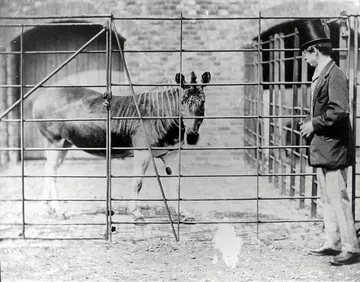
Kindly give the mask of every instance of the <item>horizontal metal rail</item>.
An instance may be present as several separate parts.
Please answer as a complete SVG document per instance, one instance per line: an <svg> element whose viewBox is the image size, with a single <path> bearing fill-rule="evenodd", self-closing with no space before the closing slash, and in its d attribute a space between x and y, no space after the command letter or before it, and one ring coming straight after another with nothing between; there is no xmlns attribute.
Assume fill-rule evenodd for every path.
<svg viewBox="0 0 360 282"><path fill-rule="evenodd" d="M347 17L348 16L340 15L336 15L332 16L320 16L322 17L316 16L260 16L262 17L257 16L247 17L204 17L167 17L114 17L114 21L133 20L143 20L147 21L148 20L152 21L157 20L167 20L171 21L173 20L194 21L198 21L221 20L225 21L238 20L259 20L259 18L263 20L272 19L280 19L278 20L287 19L312 19L316 18L323 19L346 19Z"/></svg>
<svg viewBox="0 0 360 282"><path fill-rule="evenodd" d="M66 241L74 241L93 240L104 240L104 237L42 237L37 236L33 237L26 237L26 240L31 240L54 241L63 240ZM22 237L1 237L2 240L24 240L24 238Z"/></svg>
<svg viewBox="0 0 360 282"><path fill-rule="evenodd" d="M305 199L320 199L320 196L299 196L277 197L264 197L258 196L260 197L253 197L231 198L179 198L180 201L203 202L201 201L244 201L265 200L282 200ZM61 202L105 202L107 199L85 199L63 198L59 198L55 199L49 198L26 198L23 200L30 202L48 201ZM163 201L163 199L157 198L113 198L110 200L120 202L135 201L140 200L138 201L153 202ZM22 201L22 199L0 199L1 202L15 202ZM178 198L167 198L167 201L178 201Z"/></svg>
<svg viewBox="0 0 360 282"><path fill-rule="evenodd" d="M310 176L317 175L314 173L278 173L274 174L264 173L260 173L258 174L181 174L180 173L180 177L187 178L228 178L253 177L278 176ZM24 177L27 178L88 178L95 179L106 178L106 175L42 175L38 174L38 175L25 174ZM130 179L138 177L149 178L156 178L156 175L111 175L112 178L124 178ZM1 175L0 178L21 178L23 175L17 175ZM174 178L179 177L179 175L159 175L159 177L164 178Z"/></svg>
<svg viewBox="0 0 360 282"><path fill-rule="evenodd" d="M46 119L24 119L23 122L61 122L74 121L78 122L83 121L104 121L107 119L99 117L94 118L70 118L66 119L66 118L62 119L58 118L58 119L54 118ZM201 116L202 119L253 119L259 117L252 115L237 115L227 116L223 115L217 116L211 115L213 116ZM260 116L260 118L264 119L289 118L305 118L308 116L306 115L271 115L267 116L263 115L265 116ZM175 119L180 117L178 116L144 116L143 119L150 119L148 120L157 119ZM111 120L134 120L139 118L133 117L112 117ZM21 119L3 119L2 122L21 122ZM189 116L183 117L182 115L182 119L190 119L199 118L199 116Z"/></svg>
<svg viewBox="0 0 360 282"><path fill-rule="evenodd" d="M264 220L258 219L260 220L241 220L243 221L237 220L231 221L227 220L221 221L192 221L191 224L200 224L204 225L217 224L242 224L275 223L302 223L317 222L321 222L324 220L320 219L315 219L293 220L289 219L285 220ZM140 223L145 225L149 224L168 224L168 222L164 221L144 221ZM135 221L113 221L113 224L139 224L139 222ZM179 224L178 223L186 225L190 223L187 221L181 221L173 220L174 225L175 224Z"/></svg>
<svg viewBox="0 0 360 282"><path fill-rule="evenodd" d="M53 20L76 19L88 19L105 18L109 18L113 17L113 21L124 21L128 20L145 21L193 21L217 21L250 20L259 20L259 17L260 16L244 17L181 17L177 16L171 17L114 17L110 14L95 14L93 15L65 16L52 15L46 16L4 16L0 17L0 20ZM347 15L335 15L333 16L290 16L261 16L261 20L274 19L284 20L289 19L311 19L315 18L326 19L347 19ZM81 23L72 22L73 25ZM5 23L0 26L7 26ZM34 22L34 26L39 25ZM60 22L56 24L60 24Z"/></svg>
<svg viewBox="0 0 360 282"><path fill-rule="evenodd" d="M244 48L240 49L184 49L180 50L176 49L154 49L132 50L128 50L122 52L126 53L181 53L179 52L186 53L229 53L256 52L260 51L257 49ZM23 51L22 54L71 54L76 52L71 50L65 50L41 51L30 50L26 51ZM259 50L272 52L277 51L291 51L293 52L301 50L299 49L290 48L276 49L263 49L265 48ZM91 50L83 51L79 54L97 54L106 53L106 50L99 49L101 50ZM15 54L21 54L21 51L0 51L0 55ZM296 58L301 60L302 56L295 56L297 57L288 57L281 60L282 61L292 61ZM259 62L262 64L267 64L271 62L276 62L281 61L278 59L274 59ZM343 48L333 48L333 51L347 51L347 49ZM248 65L258 65L258 62L245 64ZM119 49L112 49L112 52L119 52Z"/></svg>
<svg viewBox="0 0 360 282"><path fill-rule="evenodd" d="M25 27L29 28L36 27L40 27L59 26L97 26L102 26L101 24L91 23L74 23L76 22L70 23L58 22L55 22L51 23L40 23L34 24L36 23L31 24L31 23L20 24L14 23L5 24L0 24L0 27ZM1 22L1 18L0 20Z"/></svg>
<svg viewBox="0 0 360 282"><path fill-rule="evenodd" d="M284 145L262 146L257 146L238 146L216 147L190 147L182 146L181 150L196 151L231 150L239 150L260 149L268 150L287 149L296 149L309 148L309 145ZM107 148L81 148L75 147L73 148L24 148L24 151L102 151ZM113 146L111 150L149 150L145 147L117 147ZM152 150L170 150L170 151L179 149L175 147L151 147ZM21 148L0 148L0 151L17 151L21 150Z"/></svg>
<svg viewBox="0 0 360 282"><path fill-rule="evenodd" d="M101 226L105 225L105 223L97 222L92 223L80 222L72 223L64 222L60 223L52 222L36 223L26 222L25 225L26 226L62 226L82 225L83 226Z"/></svg>
<svg viewBox="0 0 360 282"><path fill-rule="evenodd" d="M310 81L303 82L293 81L284 81L272 82L260 81L262 82L252 81L254 82L233 83L211 83L205 84L201 83L195 84L188 83L184 83L184 85L191 86L193 85L202 86L212 87L217 86L248 86L269 85L311 85ZM159 84L148 84L135 83L132 85L138 87L153 86L159 86ZM129 86L129 84L125 83L114 83L111 85L116 86Z"/></svg>
<svg viewBox="0 0 360 282"><path fill-rule="evenodd" d="M60 88L85 88L83 87L92 88L104 88L107 86L98 84L94 85L89 84L85 85L77 84L79 85L72 85L66 84L68 85L64 85L58 84L60 85L42 85L37 88L55 88L53 89ZM21 85L12 84L14 85L6 84L2 84L4 85L0 85L0 88L21 88ZM24 88L30 88L35 87L35 85L23 85Z"/></svg>
<svg viewBox="0 0 360 282"><path fill-rule="evenodd" d="M200 83L195 85L202 86L212 87L227 86L255 86L259 85L259 82L254 81L254 82L229 83L216 83L202 84ZM310 85L312 82L303 82L279 81L277 82L260 82L260 86L261 85ZM62 88L66 87L70 88L83 87L105 87L105 85L82 85L78 86L72 85L44 85L37 88ZM173 84L143 83L134 83L133 86L138 87L159 87L174 86L178 86L178 84ZM0 86L0 88L20 88L22 85L10 85L4 84ZM127 83L112 83L112 86L121 87L127 87L131 85ZM29 88L33 87L36 85L25 85L22 87ZM191 86L196 84L187 83L183 85Z"/></svg>
<svg viewBox="0 0 360 282"><path fill-rule="evenodd" d="M70 16L63 15L61 16L57 15L39 16L2 16L1 15L0 20L54 20L59 19L57 20L70 19L85 19L104 18L108 18L112 16L111 14L90 14L86 15L80 15L74 16L76 15Z"/></svg>

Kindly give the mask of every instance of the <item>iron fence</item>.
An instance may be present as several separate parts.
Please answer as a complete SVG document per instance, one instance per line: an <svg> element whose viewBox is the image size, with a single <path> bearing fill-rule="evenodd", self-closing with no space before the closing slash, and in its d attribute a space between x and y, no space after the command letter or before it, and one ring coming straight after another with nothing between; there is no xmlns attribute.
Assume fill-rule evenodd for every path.
<svg viewBox="0 0 360 282"><path fill-rule="evenodd" d="M111 99L113 86L129 86L135 96L134 86L172 86L176 84L133 84L123 53L177 53L179 57L179 73L183 72L183 54L199 52L222 53L244 53L247 67L245 81L233 83L210 83L210 87L225 86L243 86L247 88L244 94L244 115L212 116L204 116L204 119L237 119L244 120L244 146L186 148L179 145L179 175L160 176L153 156L152 160L156 176L142 176L146 178L156 178L162 195L162 199L139 199L139 201L163 201L169 221L150 221L143 224L170 224L172 232L177 241L180 237L180 225L185 223L179 217L175 221L171 217L167 201L176 201L179 215L181 201L256 201L256 220L214 221L195 221L194 224L251 223L256 224L258 233L259 224L268 223L307 222L319 222L321 219L295 220L265 220L260 217L259 208L260 201L286 200L290 199L299 200L299 208L305 208L304 200L311 200L311 215L316 216L316 201L319 197L317 191L315 173L306 171L306 146L299 137L299 132L296 128L296 120L306 117L309 106L306 101L307 97L307 86L311 85L307 78L307 67L299 51L299 42L296 30L289 34L275 34L267 40L262 40L262 20L304 20L308 17L264 17L260 13L258 17L215 18L211 17L192 18L186 17L140 17L118 18L111 15L93 15L73 17L4 17L0 19L7 22L0 24L1 27L12 27L20 29L20 51L7 51L1 50L0 55L20 55L20 84L0 84L0 88L16 88L20 90L20 98L16 101L0 115L0 123L13 122L20 123L20 147L1 147L0 151L20 151L21 175L2 175L3 178L21 178L22 198L0 199L0 202L8 201L21 202L22 208L22 222L12 224L22 226L22 238L29 238L26 234L26 226L43 225L39 223L28 223L25 219L25 202L50 201L91 202L103 202L106 207L106 223L69 223L69 225L106 225L106 240L110 240L114 224L134 224L134 221L113 221L112 203L136 200L131 198L121 199L113 197L111 179L116 178L131 178L140 176L113 175L111 164L111 149L129 149L111 146L111 121L123 119L139 119L144 129L143 121L147 119L174 118L195 118L178 116L174 117L142 117L136 103L138 117L111 117ZM106 121L107 139L105 148L71 148L65 150L106 150L106 175L32 175L24 172L25 151L40 151L51 150L46 148L25 148L24 139L24 124L34 122L46 122L48 121ZM81 53L98 53L106 55L106 83L102 85L97 84L90 87L106 87L104 102L107 112L106 118L84 119L30 119L24 117L24 101L40 87L48 88L69 87L69 85L43 85L51 78ZM251 47L235 49L183 49L183 21L227 21L258 20L258 34ZM11 23L11 21L35 21L93 19L104 21L102 29L79 49L71 51L26 51L23 48L24 27L52 26L99 25L90 23ZM150 50L122 50L115 24L115 22L124 20L147 21L178 21L180 43L178 49ZM25 197L25 178L43 178L46 177L71 178L106 178L106 199L40 199ZM185 174L181 172L181 152L186 150L198 151L207 150L235 150L244 151L248 162L255 165L256 173L242 174ZM256 197L206 198L182 198L180 180L187 177L211 178L256 177ZM333 17L320 17L333 21L340 21L343 29L344 25L351 31L345 36L340 36L339 48L333 48L347 59L340 58L340 65L348 74L352 103L354 132L356 133L357 109L356 105L357 97L358 26L359 14ZM28 54L51 54L53 53L70 54L68 58L36 85L25 84L23 78L23 55ZM115 51L120 53L128 83L112 83L112 55ZM284 196L278 197L261 197L259 191L260 177L267 177L275 186L279 186ZM161 179L167 177L178 178L178 198L167 199L163 191ZM84 50L104 32L106 36L106 50ZM356 199L360 198L355 193L356 176L360 174L356 172L356 164L352 170L352 203L354 212ZM290 87L294 97L292 105L285 105L282 100L286 85ZM292 81L286 81L285 72L287 62L292 62ZM16 106L20 106L20 118L5 118ZM311 196L305 196L306 177L312 177ZM163 150L167 147L151 147L147 141L148 146L132 148L138 150ZM286 38L294 38L293 47L285 46ZM300 179L299 196L296 195L296 176ZM264 67L269 69L269 78L264 82ZM265 102L263 98L265 90L269 92L270 101ZM290 132L290 144L284 144L283 139ZM112 34L115 34L117 49L112 47ZM289 127L284 126L284 119L290 119L291 123ZM49 225L61 225L65 223L45 223ZM292 56L285 57L285 52L292 52ZM269 131L268 135L263 134L266 126ZM89 87L88 85L78 85L74 87ZM300 143L293 145L298 137ZM287 151L291 157L283 156ZM286 182L286 177L290 177L290 183ZM264 107L268 107L268 113L265 113ZM287 183L291 190L287 193ZM72 237L59 239L77 239ZM25 88L32 88L25 93ZM297 162L301 163L298 171ZM263 58L266 53L269 59ZM177 224L177 232L173 226Z"/></svg>

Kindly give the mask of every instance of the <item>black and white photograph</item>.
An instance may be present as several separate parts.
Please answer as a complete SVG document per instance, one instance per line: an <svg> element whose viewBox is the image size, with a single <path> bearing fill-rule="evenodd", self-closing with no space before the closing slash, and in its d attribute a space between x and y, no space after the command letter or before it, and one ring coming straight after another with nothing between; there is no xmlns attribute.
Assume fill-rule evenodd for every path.
<svg viewBox="0 0 360 282"><path fill-rule="evenodd" d="M360 106L360 6L359 0L24 0L0 0L0 282L125 281L192 281L196 282L265 281L360 281Z"/></svg>

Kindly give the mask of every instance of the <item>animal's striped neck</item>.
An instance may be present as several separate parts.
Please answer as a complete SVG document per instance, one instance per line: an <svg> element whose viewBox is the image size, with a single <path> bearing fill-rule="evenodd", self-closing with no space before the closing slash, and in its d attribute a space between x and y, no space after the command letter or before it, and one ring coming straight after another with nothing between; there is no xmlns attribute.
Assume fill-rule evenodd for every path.
<svg viewBox="0 0 360 282"><path fill-rule="evenodd" d="M138 102L140 110L147 113L152 116L177 116L179 107L179 99L181 91L180 87L171 87L155 91L151 91L143 93L138 95Z"/></svg>

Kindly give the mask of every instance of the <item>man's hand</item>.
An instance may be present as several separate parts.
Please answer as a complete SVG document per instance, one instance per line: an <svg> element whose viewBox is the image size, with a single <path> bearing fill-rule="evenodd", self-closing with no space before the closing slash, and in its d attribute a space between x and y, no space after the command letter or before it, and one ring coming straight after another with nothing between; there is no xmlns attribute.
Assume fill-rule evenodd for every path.
<svg viewBox="0 0 360 282"><path fill-rule="evenodd" d="M310 121L309 121L305 123L300 126L301 134L303 136L307 138L308 137L314 132L314 128L313 127L311 119Z"/></svg>

